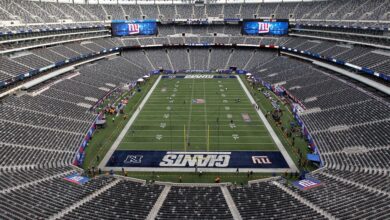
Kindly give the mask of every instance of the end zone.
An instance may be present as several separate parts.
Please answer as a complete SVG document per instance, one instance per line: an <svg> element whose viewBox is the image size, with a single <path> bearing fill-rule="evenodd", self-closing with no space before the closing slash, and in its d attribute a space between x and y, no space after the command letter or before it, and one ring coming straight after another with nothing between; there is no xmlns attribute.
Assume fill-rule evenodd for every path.
<svg viewBox="0 0 390 220"><path fill-rule="evenodd" d="M116 150L106 165L109 169L123 168L128 168L133 171L145 171L151 168L155 171L157 171L191 172L197 169L204 171L216 171L216 170L224 172L235 172L238 167L241 171L272 172L280 172L280 169L290 169L282 154L276 151L229 151L207 152L191 152L169 151L144 151L122 150Z"/></svg>

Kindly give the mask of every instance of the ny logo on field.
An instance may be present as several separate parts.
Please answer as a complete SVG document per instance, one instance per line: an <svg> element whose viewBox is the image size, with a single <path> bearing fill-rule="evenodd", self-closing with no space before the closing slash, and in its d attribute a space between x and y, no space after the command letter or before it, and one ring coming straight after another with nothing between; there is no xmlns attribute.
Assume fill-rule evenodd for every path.
<svg viewBox="0 0 390 220"><path fill-rule="evenodd" d="M266 156L252 156L253 165L254 164L272 164L272 163L268 157Z"/></svg>
<svg viewBox="0 0 390 220"><path fill-rule="evenodd" d="M130 164L141 163L142 161L143 155L128 155L124 162L126 164Z"/></svg>

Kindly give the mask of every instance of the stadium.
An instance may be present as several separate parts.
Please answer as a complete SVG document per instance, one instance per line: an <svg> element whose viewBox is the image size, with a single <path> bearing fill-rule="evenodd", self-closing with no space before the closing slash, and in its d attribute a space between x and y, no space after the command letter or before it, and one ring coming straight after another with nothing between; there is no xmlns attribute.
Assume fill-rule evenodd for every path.
<svg viewBox="0 0 390 220"><path fill-rule="evenodd" d="M0 0L0 219L315 219L390 219L390 0Z"/></svg>

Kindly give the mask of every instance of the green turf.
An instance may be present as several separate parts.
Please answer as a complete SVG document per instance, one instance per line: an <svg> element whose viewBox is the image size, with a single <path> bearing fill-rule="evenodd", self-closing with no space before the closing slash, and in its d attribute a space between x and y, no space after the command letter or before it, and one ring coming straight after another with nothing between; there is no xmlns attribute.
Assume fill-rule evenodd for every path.
<svg viewBox="0 0 390 220"><path fill-rule="evenodd" d="M133 124L120 144L118 149L125 150L162 150L185 151L220 151L249 150L278 151L277 147L250 102L237 79L162 79L159 83ZM243 119L242 114L248 114L252 121L246 123ZM206 102L202 104L193 103L192 99L202 99Z"/></svg>
<svg viewBox="0 0 390 220"><path fill-rule="evenodd" d="M125 120L118 116L114 123L110 120L112 116L107 115L108 123L106 129L98 129L95 133L86 150L86 157L83 166L85 168L95 166L96 168L100 161L95 160L97 155L102 159L128 121L130 117ZM246 174L237 175L229 173L206 173L201 177L191 172L185 173L164 172L160 173L156 172L153 178L152 172L128 172L128 176L148 180L152 179L164 181L178 182L178 177L182 176L182 182L213 182L216 176L221 176L223 182L246 182L247 180L267 177L271 174L254 174L254 176L247 178ZM278 136L296 164L299 165L297 151L298 147L303 153L307 153L307 144L303 138L297 136L295 140L295 146L291 146L291 139L284 136L280 128L276 126L272 119L268 118L269 121ZM125 108L125 112L130 116L138 106L158 76L154 76L142 86L141 84L141 92L137 92L130 100L129 104ZM245 76L240 76L250 91L251 91L260 108L264 113L273 109L273 108L270 102L257 88L253 89L245 79ZM294 121L291 112L289 112L289 107L281 105L281 107L284 111L282 121L284 126L288 126L291 121ZM303 167L298 166L307 170L312 170L315 168L307 165ZM278 100L278 97L271 93L274 98ZM233 99L237 98L236 95L232 95ZM160 90L156 89L156 91L162 91L160 86ZM114 102L114 100L107 100L110 102ZM128 95L126 92L123 97ZM163 115L162 111L158 114ZM182 90L179 94L183 94ZM252 116L251 112L247 112ZM170 145L166 148L170 149ZM159 84L162 85L163 81Z"/></svg>

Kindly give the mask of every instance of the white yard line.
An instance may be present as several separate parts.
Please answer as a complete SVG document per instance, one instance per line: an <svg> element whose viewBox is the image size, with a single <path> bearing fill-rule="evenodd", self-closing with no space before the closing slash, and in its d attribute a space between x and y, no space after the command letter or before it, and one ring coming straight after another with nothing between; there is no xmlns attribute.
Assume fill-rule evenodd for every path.
<svg viewBox="0 0 390 220"><path fill-rule="evenodd" d="M291 170L289 171L293 172L297 172L298 170L295 164L290 156L284 147L281 141L280 140L264 115L261 111L262 110L257 110L255 109L262 121L266 127L272 138L285 159ZM256 102L243 82L239 76L236 77L243 89L253 106L257 104Z"/></svg>
<svg viewBox="0 0 390 220"><path fill-rule="evenodd" d="M270 136L268 135L242 135L239 137L249 137L247 138L254 137L260 137L265 138ZM144 135L138 136L137 134L137 137L142 138L153 138L156 136L154 135ZM219 137L230 137L231 139L231 135L219 135ZM205 137L204 135L194 136L193 135L190 137ZM132 134L128 134L125 136L133 138ZM218 137L218 135L211 135L208 137ZM182 137L180 138L184 137L181 135L176 135L178 136L171 136L174 137ZM203 131L204 133L204 130L200 130ZM194 131L193 129L192 131ZM230 131L232 131L231 129Z"/></svg>
<svg viewBox="0 0 390 220"><path fill-rule="evenodd" d="M153 92L159 83L162 77L161 75L160 75L141 103L132 116L128 122L115 141L101 162L98 167L102 169L103 169L112 155L118 147L126 135L126 134L137 117L146 103Z"/></svg>
<svg viewBox="0 0 390 220"><path fill-rule="evenodd" d="M204 105L204 109L205 125L205 134L206 146L208 146L209 142L208 140L209 136L208 126L207 109L207 104L208 100L206 100L206 90L205 79L203 79L203 97L205 101Z"/></svg>
<svg viewBox="0 0 390 220"><path fill-rule="evenodd" d="M255 127L262 128L266 127L263 125L249 125L241 123L235 123L236 125L240 125L244 127L244 126L247 127L253 127L251 128ZM226 124L221 124L220 123L220 127L230 127L229 125L230 121L225 120L222 122L226 122ZM204 125L194 124L192 124L191 127L204 127ZM182 122L187 120L172 120L172 122ZM150 120L141 120L144 122L153 122L153 120L152 121ZM154 122L159 122L162 120L156 120ZM160 127L157 125L153 126L156 127ZM175 126L174 124L173 127ZM181 127L180 124L179 126ZM221 123L221 121L219 122Z"/></svg>
<svg viewBox="0 0 390 220"><path fill-rule="evenodd" d="M232 145L249 145L251 144L256 145L260 147L263 145L270 145L275 143L273 142L263 142L259 143L259 142L246 143L244 144L240 142L241 143L226 142L222 142L219 144ZM157 142L153 141L146 142L148 141L143 141L142 144L148 144L146 143L155 144L165 144L172 143L169 141L161 141ZM135 144L140 144L140 142L134 141L123 141L120 143L129 144L134 144L133 148L135 146L136 146ZM237 150L240 151L267 151L265 150ZM194 144L204 144L204 142L191 142ZM180 142L171 142L179 144L183 142L178 141ZM219 136L220 137L232 137L230 136ZM277 152L277 150L270 150L268 151L273 151ZM193 137L197 137L195 136L190 136ZM218 137L218 136L214 136L214 137ZM203 137L202 135L201 137ZM227 149L226 151L228 151Z"/></svg>
<svg viewBox="0 0 390 220"><path fill-rule="evenodd" d="M150 119L142 119L143 123L144 122L152 121L150 122L157 121L162 121L157 119L156 120ZM222 120L221 118L220 122L226 122L228 126L229 123L227 122L230 122L230 119L224 119ZM177 122L184 121L188 121L185 119L175 119L177 120L173 120L171 121ZM239 123L244 124L250 126L252 125L248 125L248 122L243 122L237 121L236 124L241 124ZM260 125L254 125L257 126L263 126L259 124ZM203 114L202 114L198 116L203 116ZM230 113L228 110L227 113ZM247 107L246 109L248 109Z"/></svg>
<svg viewBox="0 0 390 220"><path fill-rule="evenodd" d="M190 103L189 118L188 117L186 136L187 134L186 141L186 145L188 145L189 141L190 128L191 124L192 112L193 105L192 101L194 92L195 79L194 78L191 86L192 91L191 89L191 97L189 101Z"/></svg>

